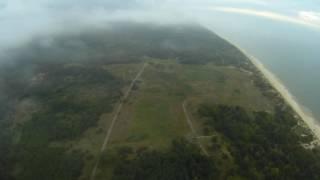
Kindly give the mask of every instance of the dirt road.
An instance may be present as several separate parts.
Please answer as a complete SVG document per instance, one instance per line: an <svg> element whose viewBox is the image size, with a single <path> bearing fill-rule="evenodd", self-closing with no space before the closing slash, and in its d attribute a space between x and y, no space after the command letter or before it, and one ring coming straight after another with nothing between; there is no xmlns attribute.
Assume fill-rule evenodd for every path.
<svg viewBox="0 0 320 180"><path fill-rule="evenodd" d="M113 130L115 124L118 118L124 103L126 101L130 94L135 84L140 77L144 71L146 66L148 65L145 62L135 77L132 81L129 87L124 95L120 101L116 110L113 118L109 128L108 129L106 136L100 150L100 154L96 163L93 169L90 180L94 180L95 178L96 172L100 162L100 157L102 152L104 152L107 147L109 140Z"/></svg>
<svg viewBox="0 0 320 180"><path fill-rule="evenodd" d="M186 99L182 104L183 111L187 122L192 132L192 133L196 140L199 145L200 149L202 150L204 154L208 156L209 155L205 148L204 147L198 139L199 136L198 136L196 131L194 127L190 117L187 110L186 105Z"/></svg>

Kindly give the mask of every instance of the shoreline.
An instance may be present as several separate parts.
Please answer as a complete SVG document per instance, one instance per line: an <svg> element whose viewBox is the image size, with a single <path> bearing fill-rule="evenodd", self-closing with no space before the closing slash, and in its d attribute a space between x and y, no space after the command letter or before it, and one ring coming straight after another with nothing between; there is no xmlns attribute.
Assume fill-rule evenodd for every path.
<svg viewBox="0 0 320 180"><path fill-rule="evenodd" d="M306 113L302 106L296 101L294 97L281 81L270 71L265 67L261 61L248 53L243 49L236 44L225 37L221 36L217 33L218 36L227 42L232 45L248 58L249 60L257 69L262 75L270 84L280 95L284 100L293 110L300 118L300 121L304 122L307 127L311 132L314 136L315 139L311 143L312 146L316 144L320 146L320 125L312 115ZM209 28L207 29L213 32L210 27L206 27Z"/></svg>
<svg viewBox="0 0 320 180"><path fill-rule="evenodd" d="M314 135L316 139L316 140L320 141L320 127L317 123L316 119L311 115L308 115L299 104L295 99L293 95L290 92L280 80L270 71L256 58L248 53L244 50L238 46L232 43L232 44L244 54L261 73L264 77L271 85L281 96L285 101L294 111L308 127Z"/></svg>

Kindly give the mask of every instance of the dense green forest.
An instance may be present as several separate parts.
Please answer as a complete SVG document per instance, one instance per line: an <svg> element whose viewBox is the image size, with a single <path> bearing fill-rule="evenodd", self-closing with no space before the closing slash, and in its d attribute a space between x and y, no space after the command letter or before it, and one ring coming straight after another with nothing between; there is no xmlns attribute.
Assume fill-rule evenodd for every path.
<svg viewBox="0 0 320 180"><path fill-rule="evenodd" d="M164 152L146 149L133 151L132 149L123 147L112 157L105 160L108 161L112 160L115 164L114 174L112 179L119 180L138 180L142 179L151 180L174 180L197 179L205 180L214 179L218 176L219 173L215 166L214 161L202 154L200 148L194 144L182 139L178 139L173 141L171 146L168 150Z"/></svg>
<svg viewBox="0 0 320 180"><path fill-rule="evenodd" d="M199 109L199 113L205 120L206 127L210 127L209 132L214 130L220 133L221 135L229 145L229 150L236 165L234 171L230 174L247 179L319 179L320 162L316 160L320 158L320 153L319 149L309 150L302 147L300 143L304 142L306 137L302 137L293 132L293 128L297 122L291 113L278 109L274 115L266 112L248 112L243 108L235 106L235 107L223 105L202 105ZM216 144L216 139L212 138L212 143Z"/></svg>
<svg viewBox="0 0 320 180"><path fill-rule="evenodd" d="M83 159L86 155L82 152L74 151L69 152L68 148L62 147L52 147L49 143L56 142L60 142L65 140L78 138L84 131L93 126L95 126L101 115L112 110L113 103L119 100L121 93L120 89L124 82L114 77L109 73L96 65L92 66L67 66L61 63L49 64L38 64L32 72L38 75L37 79L33 79L31 83L27 81L18 81L26 77L13 70L11 74L8 70L5 77L7 96L19 100L31 99L39 104L40 108L30 114L32 115L22 123L11 122L15 129L11 129L9 124L5 127L6 131L2 131L1 138L1 153L5 155L1 157L0 165L3 178L10 179L10 172L14 172L15 179L27 180L28 179L77 179L81 174L83 163ZM7 109L6 116L2 116L2 124L5 124L7 118L13 120L14 110ZM85 96L86 93L91 93L91 96Z"/></svg>

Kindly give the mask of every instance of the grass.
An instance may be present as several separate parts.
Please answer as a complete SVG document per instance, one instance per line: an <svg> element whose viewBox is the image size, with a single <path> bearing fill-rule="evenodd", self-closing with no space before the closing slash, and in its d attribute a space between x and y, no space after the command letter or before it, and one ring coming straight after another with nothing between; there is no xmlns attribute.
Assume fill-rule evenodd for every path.
<svg viewBox="0 0 320 180"><path fill-rule="evenodd" d="M273 111L271 102L261 94L259 90L253 85L251 75L238 69L210 64L204 65L192 65L180 64L173 60L166 60L148 59L148 65L134 89L124 104L118 119L113 130L109 144L106 152L102 154L102 158L108 159L118 149L122 147L130 147L136 150L142 148L156 149L159 150L168 148L172 140L181 137L187 137L192 133L186 121L182 108L182 102L187 99L188 103L187 108L199 135L203 135L203 124L201 119L195 115L198 105L205 102L220 104L235 105L239 105L251 110L262 110ZM97 126L88 130L81 139L76 143L75 147L89 151L94 157L87 160L82 180L90 175L95 157L98 153L114 113L110 113L102 116ZM116 77L121 79L129 84L140 68L142 64L120 64L116 65L110 65L103 67ZM228 145L219 141L220 146L215 154L215 159L219 159L219 162L229 170L232 159L228 159ZM109 159L100 166L97 175L97 179L104 179L112 176L113 161ZM208 149L212 146L210 138L204 138L200 140Z"/></svg>
<svg viewBox="0 0 320 180"><path fill-rule="evenodd" d="M250 75L235 68L231 68L212 65L208 64L209 65L200 65L196 66L192 65L183 65L179 70L178 75L181 80L189 84L192 88L194 92L191 96L196 97L196 99L210 99L209 101L219 104L239 105L254 110L262 110L273 111L272 104L267 98L263 96L259 90L255 87L253 83Z"/></svg>
<svg viewBox="0 0 320 180"><path fill-rule="evenodd" d="M238 69L210 64L202 65L193 65L181 64L173 59L147 59L148 65L145 70L140 79L134 87L128 99L123 103L123 107L114 127L107 149L101 156L105 161L99 166L97 174L97 179L107 179L111 177L114 164L112 157L120 147L129 147L136 151L145 148L165 151L171 144L172 140L183 137L188 139L192 133L187 123L182 107L182 103L187 99L187 109L198 135L204 135L203 131L204 129L203 121L196 115L198 105L206 102L220 104L235 105L239 105L251 110L265 110L272 111L272 103L261 94L258 88L253 85L251 75ZM66 148L68 152L77 151L83 152L84 166L80 180L88 179L90 177L94 164L100 155L100 149L110 125L111 121L114 116L114 112L102 113L96 125L89 128L82 134L75 139L61 141L50 143L50 147L57 148L61 147ZM113 94L114 92L108 88L113 86L103 83L98 86L88 86L82 85L81 88L72 88L67 91L71 97L77 96L80 104L86 104L98 102L107 94ZM128 86L141 68L142 64L112 64L101 67L124 84L122 87L122 95L128 87ZM228 153L228 145L219 140L219 147L214 154L215 158L219 160L221 166L225 166L228 169L231 164L229 159L225 159ZM210 138L204 138L199 141L208 149L212 146ZM114 110L119 102L114 101L108 108ZM102 81L105 75L100 75ZM76 70L76 67L70 67Z"/></svg>
<svg viewBox="0 0 320 180"><path fill-rule="evenodd" d="M179 108L180 103L175 99L170 98L166 97L156 97L149 96L145 97L142 97L137 104L135 108L135 112L133 115L133 120L132 126L129 131L130 136L128 140L133 136L140 136L143 143L153 147L164 147L168 145L174 139L180 136L184 136L189 131L182 116L181 115L182 111L175 111L175 109ZM176 114L179 112L180 116Z"/></svg>
<svg viewBox="0 0 320 180"><path fill-rule="evenodd" d="M131 95L125 105L119 117L119 123L115 126L113 146L129 145L135 147L140 147L142 146L156 148L164 148L169 146L172 140L177 137L184 137L189 131L187 124L185 122L182 110L181 105L183 99L182 94L180 89L182 86L177 85L173 77L168 78L168 76L172 76L172 74L162 71L158 71L151 65L149 65L142 76L142 80L135 91Z"/></svg>

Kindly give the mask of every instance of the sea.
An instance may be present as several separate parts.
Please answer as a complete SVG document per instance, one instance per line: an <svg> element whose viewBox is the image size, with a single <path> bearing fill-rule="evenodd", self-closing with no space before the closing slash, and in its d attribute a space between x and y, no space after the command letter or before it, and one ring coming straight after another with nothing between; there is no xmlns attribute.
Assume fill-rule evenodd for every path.
<svg viewBox="0 0 320 180"><path fill-rule="evenodd" d="M278 21L261 17L252 16L220 12L211 12L210 16L203 16L199 19L204 25L222 37L242 48L247 52L255 57L284 84L297 101L309 115L312 114L319 124L320 122L320 29L305 26L291 23Z"/></svg>

